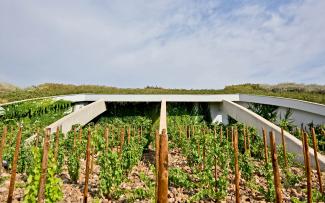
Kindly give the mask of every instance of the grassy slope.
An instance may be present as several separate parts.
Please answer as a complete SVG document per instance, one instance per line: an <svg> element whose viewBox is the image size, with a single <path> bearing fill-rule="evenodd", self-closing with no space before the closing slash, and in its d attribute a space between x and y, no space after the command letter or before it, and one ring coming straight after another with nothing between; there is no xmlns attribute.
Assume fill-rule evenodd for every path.
<svg viewBox="0 0 325 203"><path fill-rule="evenodd" d="M17 89L19 88L11 84L7 83L1 83L0 81L0 92L4 92L13 91Z"/></svg>
<svg viewBox="0 0 325 203"><path fill-rule="evenodd" d="M100 94L227 94L238 93L262 95L276 96L292 98L325 104L325 86L319 86L311 88L308 86L283 84L274 86L269 86L254 84L248 84L228 86L221 90L203 89L199 90L175 89L167 89L151 87L147 87L142 89L138 88L119 88L106 86L86 85L76 85L56 84L48 83L24 89L16 89L0 92L0 103L20 100L25 99L49 96L71 94L87 93Z"/></svg>

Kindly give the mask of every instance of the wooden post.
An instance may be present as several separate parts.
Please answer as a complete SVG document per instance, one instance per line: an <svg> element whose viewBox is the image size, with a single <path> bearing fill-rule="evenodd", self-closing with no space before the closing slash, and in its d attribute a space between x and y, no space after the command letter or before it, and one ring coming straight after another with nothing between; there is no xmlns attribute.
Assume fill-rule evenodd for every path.
<svg viewBox="0 0 325 203"><path fill-rule="evenodd" d="M106 127L104 131L104 135L105 145L105 151L107 154L108 150L108 146L109 148L108 143L108 128Z"/></svg>
<svg viewBox="0 0 325 203"><path fill-rule="evenodd" d="M271 153L272 163L274 178L274 183L276 195L276 201L277 203L281 203L282 201L281 184L279 169L278 163L277 160L276 147L274 133L272 130L270 133L270 139Z"/></svg>
<svg viewBox="0 0 325 203"><path fill-rule="evenodd" d="M301 127L301 131L300 132L303 149L304 161L304 166L306 166L306 160L305 151L304 136L304 132L303 127Z"/></svg>
<svg viewBox="0 0 325 203"><path fill-rule="evenodd" d="M186 134L187 138L191 137L189 135L189 129L187 125L186 128Z"/></svg>
<svg viewBox="0 0 325 203"><path fill-rule="evenodd" d="M198 161L200 158L200 140L198 140L197 145L198 157ZM200 169L201 163L198 163L198 169Z"/></svg>
<svg viewBox="0 0 325 203"><path fill-rule="evenodd" d="M220 141L222 144L223 132L223 128L224 127L220 126Z"/></svg>
<svg viewBox="0 0 325 203"><path fill-rule="evenodd" d="M7 129L6 125L3 129L2 138L1 137L0 152L0 176L1 178L2 168L2 160L3 160L2 156L3 150L5 146L5 142L7 133Z"/></svg>
<svg viewBox="0 0 325 203"><path fill-rule="evenodd" d="M110 131L111 136L111 140L112 144L111 145L111 150L113 153L114 143L114 138L115 134L114 127L113 125Z"/></svg>
<svg viewBox="0 0 325 203"><path fill-rule="evenodd" d="M314 154L316 166L318 178L319 184L319 189L320 193L321 193L325 192L323 190L322 180L322 176L319 163L318 156L318 150L317 139L316 137L314 128L310 129L312 130L312 136L313 142Z"/></svg>
<svg viewBox="0 0 325 203"><path fill-rule="evenodd" d="M125 134L124 130L125 132L124 128L122 128L120 134L120 158L122 158L123 149L124 141L124 132Z"/></svg>
<svg viewBox="0 0 325 203"><path fill-rule="evenodd" d="M226 136L228 142L229 140L228 141L229 136L229 130L227 126L226 131Z"/></svg>
<svg viewBox="0 0 325 203"><path fill-rule="evenodd" d="M93 144L91 144L91 163L90 172L91 176L93 172L94 160L94 153L95 153Z"/></svg>
<svg viewBox="0 0 325 203"><path fill-rule="evenodd" d="M264 146L264 150L265 164L269 163L268 162L268 151L267 142L266 131L263 127L262 132L263 130L263 136Z"/></svg>
<svg viewBox="0 0 325 203"><path fill-rule="evenodd" d="M16 176L17 164L19 152L21 140L22 129L20 126L16 140L16 145L15 149L13 162L12 167L10 182L9 190L8 194L7 203L11 203L13 200L13 194L15 183Z"/></svg>
<svg viewBox="0 0 325 203"><path fill-rule="evenodd" d="M216 127L214 125L214 137L215 141L217 138L216 131Z"/></svg>
<svg viewBox="0 0 325 203"><path fill-rule="evenodd" d="M243 130L244 142L244 151L246 154L247 150L247 145L246 134L246 130L245 125Z"/></svg>
<svg viewBox="0 0 325 203"><path fill-rule="evenodd" d="M217 190L217 158L218 157L214 156L214 165L215 171L214 171L215 185L215 193Z"/></svg>
<svg viewBox="0 0 325 203"><path fill-rule="evenodd" d="M78 143L80 144L81 143L82 135L82 128L80 128L79 131Z"/></svg>
<svg viewBox="0 0 325 203"><path fill-rule="evenodd" d="M141 125L140 128L140 138L143 136L143 130ZM140 139L140 140L141 140L142 139Z"/></svg>
<svg viewBox="0 0 325 203"><path fill-rule="evenodd" d="M234 145L234 129L235 128L231 127L231 135L232 141L231 139L231 144Z"/></svg>
<svg viewBox="0 0 325 203"><path fill-rule="evenodd" d="M204 143L203 148L203 158L202 169L204 170L205 169L206 155L206 146Z"/></svg>
<svg viewBox="0 0 325 203"><path fill-rule="evenodd" d="M158 203L167 203L168 201L168 138L166 134L166 130L164 129L163 128L162 133L160 136L160 143L159 166L159 172L158 191Z"/></svg>
<svg viewBox="0 0 325 203"><path fill-rule="evenodd" d="M73 145L73 150L75 148L76 144L76 128L74 128L74 132L73 136L74 134Z"/></svg>
<svg viewBox="0 0 325 203"><path fill-rule="evenodd" d="M309 149L308 140L308 136L306 132L304 132L304 152L306 160L305 161L305 166L307 178L307 202L310 203L312 202L312 196L311 179L311 173L310 162Z"/></svg>
<svg viewBox="0 0 325 203"><path fill-rule="evenodd" d="M138 128L138 142L140 145L141 141L141 130L142 129Z"/></svg>
<svg viewBox="0 0 325 203"><path fill-rule="evenodd" d="M233 144L234 149L234 153L235 169L235 181L236 197L236 203L239 203L240 201L240 189L239 185L240 179L239 169L238 160L238 134L237 129L234 130L236 131L231 134L234 134L234 146Z"/></svg>
<svg viewBox="0 0 325 203"><path fill-rule="evenodd" d="M45 196L45 189L47 170L48 160L49 142L49 137L51 133L49 127L46 131L44 139L43 150L42 162L41 169L41 173L39 185L38 202L38 203L42 203L46 200L44 200Z"/></svg>
<svg viewBox="0 0 325 203"><path fill-rule="evenodd" d="M89 172L90 156L90 151L91 137L91 133L89 128L88 131L87 145L86 152L86 172L85 179L84 194L84 198L83 202L86 203L88 198L88 188Z"/></svg>
<svg viewBox="0 0 325 203"><path fill-rule="evenodd" d="M156 130L155 137L155 144L156 148L155 153L155 158L156 174L156 200L158 203L158 183L159 179L158 177L159 171L159 153L160 141L159 132L160 131Z"/></svg>
<svg viewBox="0 0 325 203"><path fill-rule="evenodd" d="M284 136L284 132L283 128L281 128L281 132L282 142L283 152L284 158L285 168L288 168L288 162L286 152L286 145Z"/></svg>
<svg viewBox="0 0 325 203"><path fill-rule="evenodd" d="M59 127L57 127L56 132L55 143L54 156L54 160L57 161L59 146L59 129L60 131Z"/></svg>
<svg viewBox="0 0 325 203"><path fill-rule="evenodd" d="M130 138L131 134L130 127L129 125L127 132L128 140L128 144L130 144Z"/></svg>
<svg viewBox="0 0 325 203"><path fill-rule="evenodd" d="M248 155L250 156L251 155L250 148L250 136L247 125L246 127L246 131L247 139L247 147Z"/></svg>

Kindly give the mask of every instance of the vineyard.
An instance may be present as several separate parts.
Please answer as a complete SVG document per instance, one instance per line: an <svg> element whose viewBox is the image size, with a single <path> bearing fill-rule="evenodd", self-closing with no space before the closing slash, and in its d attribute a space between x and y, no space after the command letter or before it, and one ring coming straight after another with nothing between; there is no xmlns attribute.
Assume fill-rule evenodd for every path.
<svg viewBox="0 0 325 203"><path fill-rule="evenodd" d="M167 129L159 130L159 115L160 105L155 103L143 104L110 104L108 111L85 126L76 125L66 134L61 133L59 128L53 133L43 128L72 111L70 102L45 100L11 105L6 108L1 118L0 127L1 137L0 160L3 166L0 170L0 202L156 202L276 202L324 202L325 198L323 186L325 174L317 166L315 171L310 164L311 158L307 152L309 147L325 150L324 139L323 128L311 129L310 134L303 129L295 130L295 135L301 138L304 148L305 165L294 162L295 155L287 152L284 138L281 143L274 143L274 133L263 130L263 135L258 135L258 130L232 120L229 125L212 124L204 104L197 105L181 103L167 104ZM272 141L269 148L265 142L268 137Z"/></svg>

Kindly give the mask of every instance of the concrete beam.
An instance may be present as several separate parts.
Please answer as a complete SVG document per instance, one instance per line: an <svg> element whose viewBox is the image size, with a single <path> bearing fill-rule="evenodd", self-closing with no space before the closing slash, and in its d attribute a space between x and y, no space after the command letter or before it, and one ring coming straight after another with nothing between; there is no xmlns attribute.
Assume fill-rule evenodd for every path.
<svg viewBox="0 0 325 203"><path fill-rule="evenodd" d="M167 133L167 122L166 101L164 98L161 102L160 118L159 133L162 133L163 128L164 129L166 130L166 135Z"/></svg>
<svg viewBox="0 0 325 203"><path fill-rule="evenodd" d="M169 102L215 102L219 101L220 102L224 99L234 101L239 101L239 94L215 94L211 95L205 94L198 95L182 94L77 94L75 95L64 95L55 97L58 99L62 99L74 102L87 101L96 101L102 99L108 102L160 102L164 99Z"/></svg>
<svg viewBox="0 0 325 203"><path fill-rule="evenodd" d="M51 132L55 131L57 127L60 127L63 133L67 133L70 129L71 130L72 126L76 124L80 124L81 126L85 125L99 115L106 111L106 105L104 100L99 100L83 107L76 111L64 117L53 123L46 128L51 128Z"/></svg>
<svg viewBox="0 0 325 203"><path fill-rule="evenodd" d="M268 96L250 95L240 94L239 97L239 101L243 102L256 103L263 104L272 105L294 109L311 113L321 116L323 116L324 121L325 119L325 105L311 102L294 99L279 97ZM224 99L227 100L229 99Z"/></svg>
<svg viewBox="0 0 325 203"><path fill-rule="evenodd" d="M281 144L281 128L248 109L240 105L230 101L224 100L223 103L223 110L230 116L238 121L254 127L258 130L260 137L262 134L262 128L265 128L267 132L272 131L275 133L275 139L277 144ZM303 164L304 163L302 143L301 140L297 139L296 137L285 131L284 130L284 134L287 147L287 151L296 154L296 160ZM318 157L320 165L323 171L325 168L325 157L318 152ZM314 168L315 166L315 161L313 149L309 147L309 153L311 158L311 162ZM269 144L269 136L267 136L267 140Z"/></svg>

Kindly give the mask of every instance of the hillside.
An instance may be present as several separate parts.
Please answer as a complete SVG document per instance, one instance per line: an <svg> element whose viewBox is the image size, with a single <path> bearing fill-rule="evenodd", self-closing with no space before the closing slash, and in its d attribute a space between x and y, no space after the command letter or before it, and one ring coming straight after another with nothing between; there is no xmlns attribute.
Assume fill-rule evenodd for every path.
<svg viewBox="0 0 325 203"><path fill-rule="evenodd" d="M0 81L0 92L4 92L13 91L18 89L19 88L11 84L7 83L1 83Z"/></svg>
<svg viewBox="0 0 325 203"><path fill-rule="evenodd" d="M167 89L158 87L132 88L120 88L108 86L84 85L58 84L52 83L47 83L23 89L20 89L12 85L3 85L3 89L0 92L0 103L40 97L70 94L88 93L97 94L230 94L237 93L250 94L285 97L304 100L319 103L325 104L325 85L309 85L290 83L284 83L275 85L255 84L246 84L226 86L224 89L214 90L216 89Z"/></svg>

